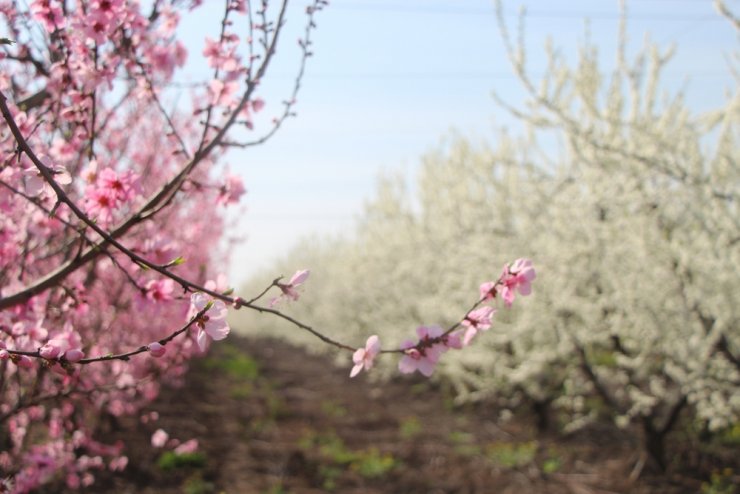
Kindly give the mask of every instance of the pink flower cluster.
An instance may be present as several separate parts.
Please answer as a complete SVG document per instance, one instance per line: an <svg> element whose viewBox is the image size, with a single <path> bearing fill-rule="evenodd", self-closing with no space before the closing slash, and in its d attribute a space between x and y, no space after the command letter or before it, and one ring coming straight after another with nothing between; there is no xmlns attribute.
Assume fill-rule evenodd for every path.
<svg viewBox="0 0 740 494"><path fill-rule="evenodd" d="M176 439L170 437L167 432L160 428L154 432L151 438L151 443L152 447L157 448L172 447L175 454L188 454L196 452L198 449L199 444L197 439L191 439L183 443Z"/></svg>
<svg viewBox="0 0 740 494"><path fill-rule="evenodd" d="M502 274L497 282L488 282L481 285L480 290L480 295L482 300L489 300L495 298L500 293L507 307L511 306L514 300L516 291L525 296L531 294L531 282L536 278L536 274L530 259L518 259L513 263L504 267Z"/></svg>
<svg viewBox="0 0 740 494"><path fill-rule="evenodd" d="M114 218L114 213L124 205L133 201L141 192L141 188L138 175L130 169L120 174L110 168L106 168L96 174L97 166L94 162L88 165L87 174L95 177L95 181L87 187L85 198L85 205L87 214L94 218L102 225L109 225Z"/></svg>
<svg viewBox="0 0 740 494"><path fill-rule="evenodd" d="M402 357L398 365L399 372L407 374L417 371L427 377L431 376L442 355L450 349L458 350L470 345L479 332L488 330L492 325L492 318L497 310L489 306L481 306L469 311L461 321L445 332L440 326L422 326L417 329L417 340L405 340L401 345ZM507 308L512 305L516 289L522 295L529 295L531 291L531 283L536 277L531 259L518 259L513 263L505 266L498 281L485 282L479 288L481 296L477 305L493 299L500 292ZM353 355L354 366L349 377L354 377L362 370L369 370L373 366L375 357L381 352L378 336L374 335L367 339L366 346L355 351ZM461 327L466 329L456 329Z"/></svg>

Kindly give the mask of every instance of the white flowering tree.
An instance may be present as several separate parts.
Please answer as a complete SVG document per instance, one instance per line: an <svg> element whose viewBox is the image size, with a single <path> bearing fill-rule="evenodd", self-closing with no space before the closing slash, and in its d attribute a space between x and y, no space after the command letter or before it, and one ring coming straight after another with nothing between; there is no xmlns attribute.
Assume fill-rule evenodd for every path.
<svg viewBox="0 0 740 494"><path fill-rule="evenodd" d="M601 71L596 47L583 46L576 65L571 67L551 49L549 69L539 82L529 78L523 46L513 44L503 21L499 24L515 71L530 96L521 109L504 105L530 129L521 140L498 134L493 148L473 145L458 137L423 160L418 181L418 193L412 199L402 179L383 180L352 237L319 248L304 246L297 250L320 272L302 303L289 309L321 326L348 334L378 334L385 343L401 341L398 329L436 321L456 321L480 279L479 267L524 255L535 260L539 275L535 296L523 301L522 314L498 314L492 330L464 352L456 352L440 364L440 373L454 385L460 401L493 397L507 404L529 403L539 413L541 426L546 426L553 406L568 419L566 429L574 429L602 415L622 426L638 424L646 452L658 466L666 466L665 437L681 420L712 433L740 421L740 207L740 92L734 87L723 107L697 114L686 107L681 93L669 94L661 88L661 75L672 54L648 43L628 61L622 28L616 68L608 75ZM563 146L553 149L553 134ZM264 329L274 333L272 321Z"/></svg>

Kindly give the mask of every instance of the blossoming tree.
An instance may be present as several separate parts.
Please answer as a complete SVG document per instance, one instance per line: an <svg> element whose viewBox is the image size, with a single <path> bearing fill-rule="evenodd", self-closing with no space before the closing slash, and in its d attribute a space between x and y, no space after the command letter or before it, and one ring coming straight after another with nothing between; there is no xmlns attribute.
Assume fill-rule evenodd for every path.
<svg viewBox="0 0 740 494"><path fill-rule="evenodd" d="M24 492L61 476L70 487L91 483L94 468L124 469L127 461L121 444L105 445L94 440L99 415L133 413L156 396L161 380L179 380L189 359L229 333L225 318L228 286L216 276L223 270L221 237L225 234L219 207L236 202L245 190L237 176L224 175L215 165L229 145L248 145L271 136L289 116L310 47L315 14L326 4L321 0L309 4L295 89L269 128L252 137L253 115L264 107L257 88L273 59L285 19L287 3L247 5L243 0L219 2L222 20L217 39L204 39L203 55L211 68L210 77L192 88L191 101L170 112L172 93L168 90L188 54L175 34L181 15L196 15L202 1L76 0L1 1L3 45L0 54L0 108L3 120L0 136L0 419L0 474L14 491Z"/></svg>
<svg viewBox="0 0 740 494"><path fill-rule="evenodd" d="M680 422L709 434L733 427L740 419L740 279L735 268L740 262L740 145L740 91L732 87L724 106L701 113L690 112L681 95L662 91L661 75L671 55L648 43L631 61L626 55L624 26L615 70L604 75L595 46L583 46L576 66L570 66L551 49L549 71L537 82L528 75L524 48L513 44L502 21L501 28L515 71L530 96L521 109L500 103L523 121L528 132L520 138L497 134L495 147L476 146L457 136L422 161L414 199L402 180L384 179L352 237L319 247L300 246L320 274L296 314L321 323L344 320L346 333L361 335L372 329L385 341L398 341L397 328L453 318L466 304L465 293L477 284L478 268L492 252L507 257L517 252L537 259L541 286L514 323L503 313L490 330L490 314L477 310L467 315L463 342L476 338L470 350L452 353L439 367L440 374L455 386L458 401L494 399L505 406L530 405L545 428L557 412L570 431L601 417L639 429L646 457L659 466L667 464L666 436ZM426 362L403 364L427 373ZM376 375L389 376L392 369L380 366ZM428 327L419 334L422 339L434 331ZM475 335L487 329L486 339Z"/></svg>
<svg viewBox="0 0 740 494"><path fill-rule="evenodd" d="M265 105L258 93L283 33L288 2L219 1L222 16L217 37L203 39L202 54L212 71L206 79L192 85L187 104L174 104L182 91L175 77L189 55L176 33L180 18L207 7L201 0L35 0L1 0L3 19L0 47L0 251L0 491L27 492L49 482L65 482L70 489L92 484L96 468L125 469L125 445L99 443L95 434L107 422L100 417L133 414L156 397L162 381L180 381L191 358L228 335L227 308L251 308L283 319L322 341L353 355L352 377L372 367L379 353L397 353L400 371L430 374L443 352L469 345L477 332L488 328L493 311L485 305L500 295L510 305L515 292L527 294L535 271L525 259L506 266L499 279L485 283L472 309L457 315L446 331L438 327L419 328L418 339L384 351L376 334L362 347L341 343L280 311L279 304L296 299L310 272L301 269L286 281L276 278L250 300L233 294L222 274L224 224L219 207L236 203L245 190L238 176L226 174L217 162L229 147L247 147L267 141L291 115L311 46L315 15L326 6L325 0L310 0L299 46L302 52L293 89L269 127L256 128L253 118ZM173 443L165 431L158 430L151 439L156 448ZM191 452L198 444L188 440L177 449ZM277 294L264 305L259 302L272 291Z"/></svg>

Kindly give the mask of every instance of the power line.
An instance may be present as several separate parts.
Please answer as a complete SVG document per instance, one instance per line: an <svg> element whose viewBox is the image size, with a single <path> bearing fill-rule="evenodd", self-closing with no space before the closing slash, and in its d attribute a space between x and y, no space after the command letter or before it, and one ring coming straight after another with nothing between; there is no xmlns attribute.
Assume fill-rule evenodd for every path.
<svg viewBox="0 0 740 494"><path fill-rule="evenodd" d="M404 13L419 13L453 15L492 15L496 12L491 8L466 8L443 6L434 6L383 4L346 4L339 3L332 5L332 10L343 10ZM615 20L621 19L622 14L615 12L580 12L568 11L526 10L526 18L534 19ZM661 13L627 14L626 16L627 20L647 20L672 22L681 21L726 21L719 15L696 15ZM509 17L518 17L520 13L508 12L503 15Z"/></svg>
<svg viewBox="0 0 740 494"><path fill-rule="evenodd" d="M407 79L411 80L420 79L443 79L447 80L454 79L466 80L471 79L516 79L517 75L507 72L456 72L431 72L399 73L385 72L349 73L308 73L305 77L313 79L348 79L352 80L367 79ZM719 78L727 76L727 72L719 70L698 70L694 71L688 70L682 71L666 72L662 77L669 78L682 78L687 77L691 78L695 77L700 78ZM542 77L546 73L538 73L534 72L529 74L534 77Z"/></svg>

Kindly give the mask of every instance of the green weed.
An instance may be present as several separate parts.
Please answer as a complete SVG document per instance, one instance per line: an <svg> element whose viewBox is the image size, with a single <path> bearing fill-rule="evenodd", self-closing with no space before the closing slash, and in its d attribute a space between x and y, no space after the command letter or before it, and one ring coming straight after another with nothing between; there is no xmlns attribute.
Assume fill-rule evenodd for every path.
<svg viewBox="0 0 740 494"><path fill-rule="evenodd" d="M283 483L279 483L270 487L264 494L288 494L289 491L281 484Z"/></svg>
<svg viewBox="0 0 740 494"><path fill-rule="evenodd" d="M334 418L342 418L346 416L348 412L346 408L340 404L337 403L332 400L326 400L321 403L321 409L323 413L329 417Z"/></svg>
<svg viewBox="0 0 740 494"><path fill-rule="evenodd" d="M178 454L173 451L166 451L158 458L157 465L161 470L166 471L183 468L202 468L206 462L206 457L202 452L198 452Z"/></svg>
<svg viewBox="0 0 740 494"><path fill-rule="evenodd" d="M400 436L404 439L410 439L415 437L419 435L422 431L422 424L416 416L412 416L406 418L402 420L399 426L399 430Z"/></svg>
<svg viewBox="0 0 740 494"><path fill-rule="evenodd" d="M468 457L479 455L481 454L481 449L478 445L474 444L475 438L473 434L460 431L454 431L449 434L449 439L453 444L453 450L457 454Z"/></svg>
<svg viewBox="0 0 740 494"><path fill-rule="evenodd" d="M309 431L298 443L299 447L305 450L315 450L322 457L328 461L328 465L322 465L319 472L324 482L323 487L328 490L336 488L336 481L343 471L348 468L365 478L380 478L399 466L400 462L390 454L383 454L376 448L370 448L362 450L351 450L344 443L340 437L333 433L325 434L317 434Z"/></svg>
<svg viewBox="0 0 740 494"><path fill-rule="evenodd" d="M246 380L255 380L259 375L259 365L254 359L247 355L245 355L238 349L232 346L225 346L222 351L223 355L219 357L215 357L206 359L203 364L208 370L220 370L227 374L232 378Z"/></svg>
<svg viewBox="0 0 740 494"><path fill-rule="evenodd" d="M187 479L183 486L183 492L186 494L212 494L216 492L216 486L212 483L204 480L199 477L195 477Z"/></svg>
<svg viewBox="0 0 740 494"><path fill-rule="evenodd" d="M730 468L726 468L721 471L716 471L711 474L710 481L702 484L701 493L704 494L737 494L738 491L733 478L733 470Z"/></svg>
<svg viewBox="0 0 740 494"><path fill-rule="evenodd" d="M531 441L524 443L513 443L503 442L490 444L487 448L487 457L497 465L507 468L517 468L529 465L533 462L537 451L537 441Z"/></svg>

